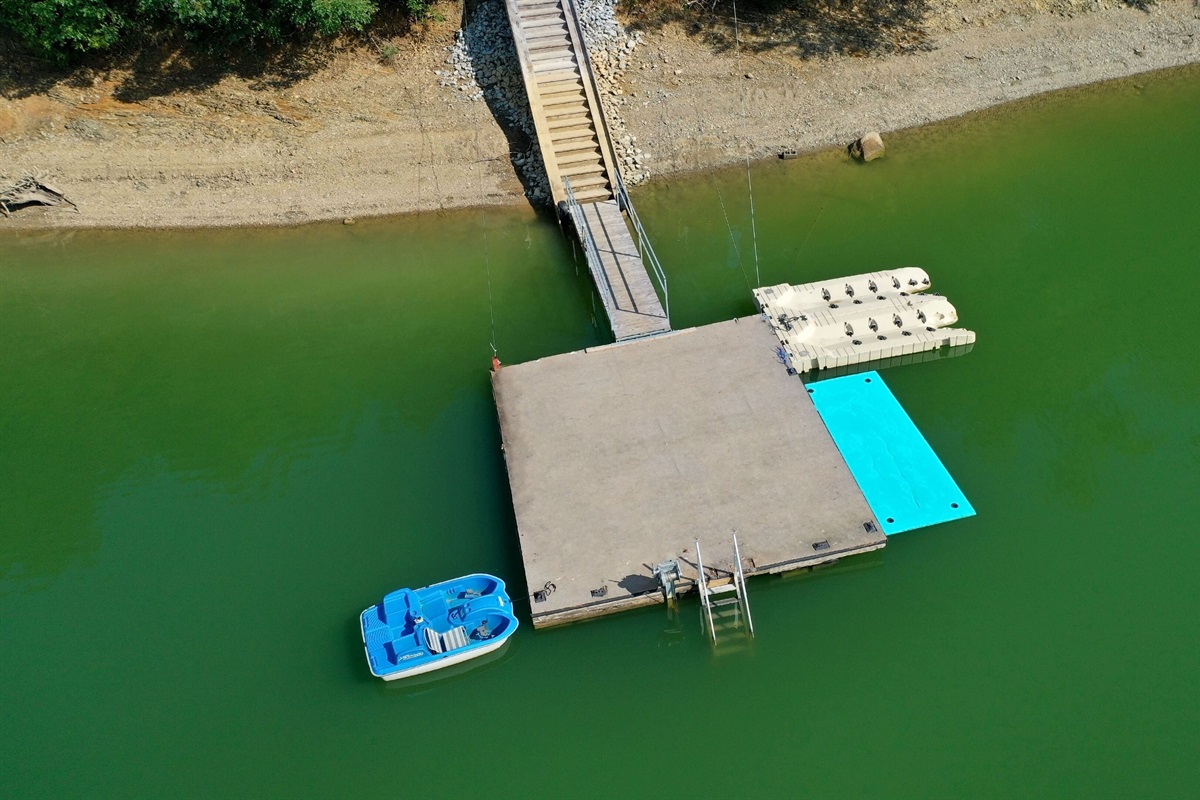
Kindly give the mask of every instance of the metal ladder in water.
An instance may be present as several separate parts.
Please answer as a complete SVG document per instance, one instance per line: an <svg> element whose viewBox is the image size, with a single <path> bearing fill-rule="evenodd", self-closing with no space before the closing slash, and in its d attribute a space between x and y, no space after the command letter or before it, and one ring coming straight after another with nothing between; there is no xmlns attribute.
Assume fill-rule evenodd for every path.
<svg viewBox="0 0 1200 800"><path fill-rule="evenodd" d="M699 541L695 541L697 566L697 585L700 595L703 617L714 646L718 644L719 634L743 629L747 638L753 638L755 634L748 599L741 557L736 535L733 535L734 567L729 577L709 579L705 572Z"/></svg>

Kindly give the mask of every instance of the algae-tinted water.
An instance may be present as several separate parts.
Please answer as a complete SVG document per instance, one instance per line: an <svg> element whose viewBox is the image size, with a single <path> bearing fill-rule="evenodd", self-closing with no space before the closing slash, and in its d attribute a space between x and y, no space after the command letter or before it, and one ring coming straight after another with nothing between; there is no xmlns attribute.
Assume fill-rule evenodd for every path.
<svg viewBox="0 0 1200 800"><path fill-rule="evenodd" d="M885 378L978 510L977 518L893 537L888 549L806 577L751 582L759 638L749 650L714 659L688 601L678 631L657 608L545 633L524 625L503 657L476 670L408 688L370 679L357 637L356 613L388 590L474 570L497 571L523 591L518 548L487 377L493 316L501 359L512 363L601 342L589 288L554 225L527 212L490 210L294 230L2 236L0 247L0 780L4 797L570 795L797 794L903 796L1181 796L1190 789L1200 740L1200 627L1196 587L1200 415L1193 303L1200 294L1200 73L1194 69L1065 94L890 138L888 158L862 168L833 152L754 168L758 273L742 170L669 182L636 196L670 278L676 328L752 313L748 285L805 281L903 264L923 265L980 339L968 356L886 370Z"/></svg>

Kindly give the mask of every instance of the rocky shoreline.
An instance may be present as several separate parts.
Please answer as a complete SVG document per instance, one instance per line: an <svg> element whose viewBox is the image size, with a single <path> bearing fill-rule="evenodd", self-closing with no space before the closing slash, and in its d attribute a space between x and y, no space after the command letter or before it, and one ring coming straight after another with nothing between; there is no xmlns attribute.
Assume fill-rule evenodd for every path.
<svg viewBox="0 0 1200 800"><path fill-rule="evenodd" d="M79 206L79 213L56 209L26 210L0 221L0 230L65 227L171 227L292 224L488 204L544 203L546 192L506 16L497 0L480 0L470 18L426 31L423 39L397 40L395 58L359 46L335 52L321 69L292 80L222 76L205 87L160 85L131 71L92 72L28 88L0 78L0 187L30 174L46 174ZM805 59L746 30L740 52L719 49L674 25L632 33L618 23L611 0L583 0L584 29L627 182L770 156L786 147L804 151L845 144L867 130L891 131L943 119L1039 93L1165 68L1200 63L1200 11L1191 0L1163 0L1145 10L1091 2L1088 13L1048 12L1034 4L947 0L928 14L928 50L890 56Z"/></svg>
<svg viewBox="0 0 1200 800"><path fill-rule="evenodd" d="M441 86L460 93L469 100L486 102L500 118L523 133L530 144L512 156L526 189L525 194L535 204L548 203L550 195L509 21L502 2L484 2L476 6L466 25L457 32L446 63L449 69L436 71ZM581 30L594 71L622 175L627 185L637 185L650 177L642 164L643 153L636 147L636 137L626 131L624 119L619 112L621 85L635 48L645 40L644 33L629 33L618 20L615 0L576 0Z"/></svg>

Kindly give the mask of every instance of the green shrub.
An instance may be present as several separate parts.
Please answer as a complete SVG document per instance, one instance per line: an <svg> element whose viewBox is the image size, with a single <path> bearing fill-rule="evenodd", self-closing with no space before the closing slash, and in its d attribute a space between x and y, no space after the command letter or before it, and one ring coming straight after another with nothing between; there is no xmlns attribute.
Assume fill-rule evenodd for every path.
<svg viewBox="0 0 1200 800"><path fill-rule="evenodd" d="M218 46L257 42L276 43L296 34L318 34L327 36L349 30L361 30L370 20L377 9L376 0L138 0L138 11L158 21L158 27L179 31L190 38L207 41Z"/></svg>
<svg viewBox="0 0 1200 800"><path fill-rule="evenodd" d="M102 0L0 0L0 29L8 28L36 53L61 63L78 54L108 49L117 42L125 26L125 19L116 6L123 4Z"/></svg>
<svg viewBox="0 0 1200 800"><path fill-rule="evenodd" d="M140 34L162 34L185 37L218 51L230 47L275 44L291 39L315 36L332 36L342 32L360 30L370 22L378 8L379 0L0 0L0 29L12 32L37 53L61 62L86 53L111 48L124 37ZM426 0L404 0L413 16L420 17L425 14Z"/></svg>

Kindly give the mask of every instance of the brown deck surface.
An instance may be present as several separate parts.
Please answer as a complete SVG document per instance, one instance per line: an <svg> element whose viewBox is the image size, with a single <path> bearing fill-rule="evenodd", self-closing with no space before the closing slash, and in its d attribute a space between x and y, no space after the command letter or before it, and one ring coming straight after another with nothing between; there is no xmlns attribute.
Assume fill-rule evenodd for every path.
<svg viewBox="0 0 1200 800"><path fill-rule="evenodd" d="M531 603L535 627L556 624L661 601L650 568L666 558L682 558L681 566L694 577L694 540L700 539L706 566L731 566L731 531L737 531L747 574L786 571L885 546L884 535L801 383L778 362L776 337L760 318L752 317L501 368L493 380L529 592L554 584L545 601Z"/></svg>

